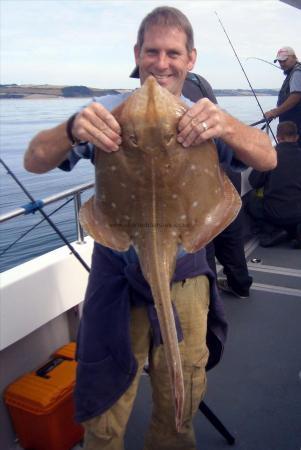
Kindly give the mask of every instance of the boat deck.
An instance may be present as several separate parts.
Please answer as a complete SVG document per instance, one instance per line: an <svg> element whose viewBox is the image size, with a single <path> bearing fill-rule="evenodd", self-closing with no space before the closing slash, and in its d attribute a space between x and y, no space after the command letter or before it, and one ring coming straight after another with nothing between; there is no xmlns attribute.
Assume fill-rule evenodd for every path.
<svg viewBox="0 0 301 450"><path fill-rule="evenodd" d="M301 251L289 248L289 242L272 248L261 248L254 243L249 248L248 265L254 280L249 299L242 300L226 294L222 294L229 325L229 334L223 358L220 364L208 373L208 386L205 402L224 424L235 438L234 448L238 450L298 450L301 444L301 354L300 350L301 334ZM143 438L150 415L151 397L148 377L143 375L134 411L130 421L126 438L126 450L134 450L143 449ZM200 450L227 449L229 444L199 411L194 421L198 446ZM253 258L260 259L262 263L251 263Z"/></svg>
<svg viewBox="0 0 301 450"><path fill-rule="evenodd" d="M300 448L301 440L301 354L300 350L301 334L301 251L290 248L288 242L272 248L262 248L258 246L256 238L246 246L248 265L254 280L251 290L250 298L242 300L223 293L222 295L229 324L229 334L223 358L220 364L208 373L208 386L205 402L224 424L235 438L234 448L238 450L296 450ZM143 441L151 411L151 394L148 375L143 375L141 381L137 397L126 435L125 450L139 450L143 448ZM227 449L229 445L202 413L198 411L195 421L195 426L198 449L203 450ZM79 450L83 447L79 444L72 450Z"/></svg>

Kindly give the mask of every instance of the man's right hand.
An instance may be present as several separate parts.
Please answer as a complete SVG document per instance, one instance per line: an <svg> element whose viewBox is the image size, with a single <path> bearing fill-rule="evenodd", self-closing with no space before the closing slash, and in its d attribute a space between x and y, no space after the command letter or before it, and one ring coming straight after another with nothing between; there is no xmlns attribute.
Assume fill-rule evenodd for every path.
<svg viewBox="0 0 301 450"><path fill-rule="evenodd" d="M72 135L80 141L88 141L104 151L109 152L117 151L121 142L121 129L119 124L111 113L99 103L93 102L77 114L72 127Z"/></svg>
<svg viewBox="0 0 301 450"><path fill-rule="evenodd" d="M278 116L276 108L265 112L264 114L266 119L273 119L277 117Z"/></svg>

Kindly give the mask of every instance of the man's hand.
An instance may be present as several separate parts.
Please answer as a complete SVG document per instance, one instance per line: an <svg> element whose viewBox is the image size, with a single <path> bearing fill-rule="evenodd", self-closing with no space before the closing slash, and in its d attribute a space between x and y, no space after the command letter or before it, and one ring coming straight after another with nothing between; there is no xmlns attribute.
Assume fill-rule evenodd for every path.
<svg viewBox="0 0 301 450"><path fill-rule="evenodd" d="M278 116L277 111L276 109L272 109L272 110L265 112L264 114L267 119L273 119L277 117Z"/></svg>
<svg viewBox="0 0 301 450"><path fill-rule="evenodd" d="M100 104L94 102L78 113L74 121L72 129L72 135L80 141L88 141L104 151L109 152L117 151L121 142L121 129L118 123L112 114Z"/></svg>
<svg viewBox="0 0 301 450"><path fill-rule="evenodd" d="M177 139L184 147L194 146L199 144L204 141L214 137L221 137L226 131L226 122L223 111L216 105L206 98L204 98L195 103L183 116L180 121L178 127L179 133Z"/></svg>
<svg viewBox="0 0 301 450"><path fill-rule="evenodd" d="M295 107L297 104L301 102L301 93L299 92L292 92L282 104L271 110L266 112L265 113L266 118L271 119L275 118L288 111Z"/></svg>
<svg viewBox="0 0 301 450"><path fill-rule="evenodd" d="M220 138L226 143L228 147L234 151L236 158L242 161L246 165L262 171L271 170L276 166L277 161L276 152L272 145L269 136L260 130L248 126L236 119L213 103L207 99L201 99L190 108L182 117L179 122L177 139L184 147L195 146L211 138Z"/></svg>

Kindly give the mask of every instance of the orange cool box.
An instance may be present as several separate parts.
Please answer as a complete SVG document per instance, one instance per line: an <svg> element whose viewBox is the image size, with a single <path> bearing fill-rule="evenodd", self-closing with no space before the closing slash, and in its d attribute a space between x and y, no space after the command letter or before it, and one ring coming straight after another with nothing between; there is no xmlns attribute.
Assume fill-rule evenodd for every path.
<svg viewBox="0 0 301 450"><path fill-rule="evenodd" d="M13 421L14 427L21 446L25 449L36 450L69 450L83 438L83 427L74 421L74 408L73 393L76 371L76 363L74 359L75 349L75 343L70 343L55 352L52 359L40 369L24 375L8 386L5 392L4 397Z"/></svg>

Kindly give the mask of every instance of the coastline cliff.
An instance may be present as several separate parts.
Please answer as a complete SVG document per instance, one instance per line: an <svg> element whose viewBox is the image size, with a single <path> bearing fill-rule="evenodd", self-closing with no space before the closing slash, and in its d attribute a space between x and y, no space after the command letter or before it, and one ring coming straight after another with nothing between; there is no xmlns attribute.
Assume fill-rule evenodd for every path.
<svg viewBox="0 0 301 450"><path fill-rule="evenodd" d="M66 98L85 97L90 98L96 96L100 96L128 91L128 89L104 89L92 88L84 86L71 86L41 85L28 85L6 84L2 84L0 87L0 99L30 99L53 98ZM253 94L251 90L243 89L215 89L214 92L217 97L224 96L252 96ZM278 96L278 90L274 89L254 89L257 95Z"/></svg>

